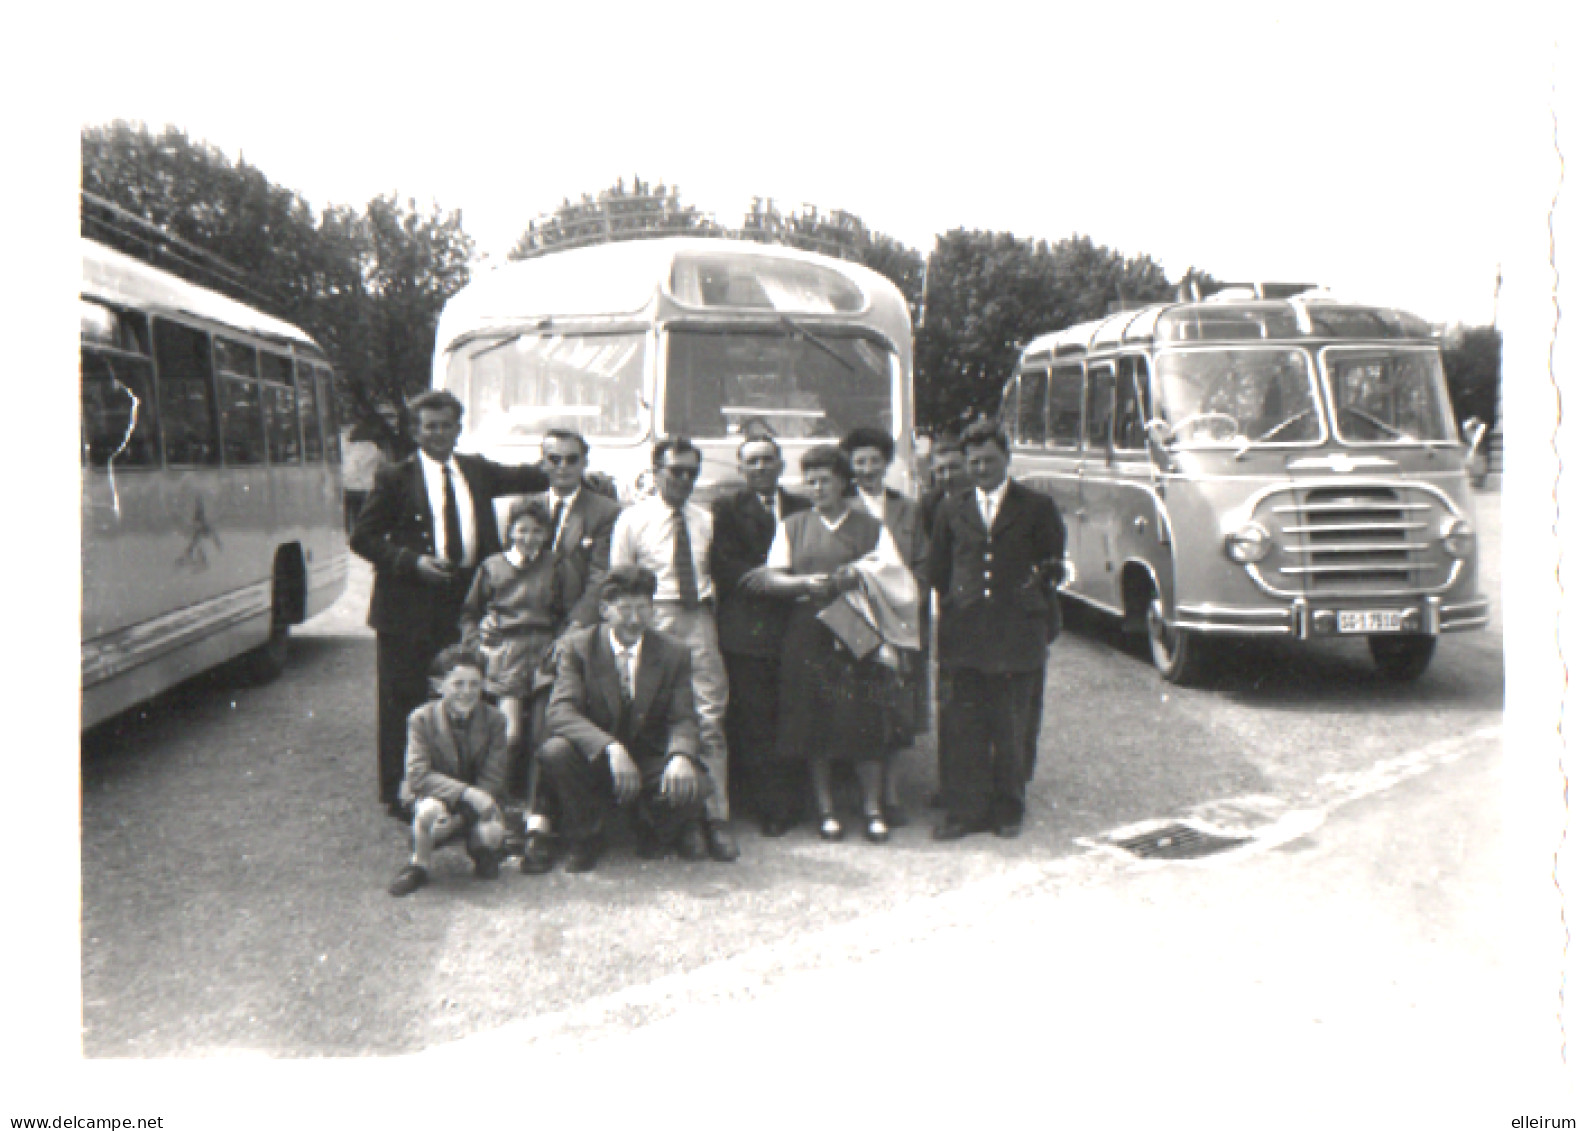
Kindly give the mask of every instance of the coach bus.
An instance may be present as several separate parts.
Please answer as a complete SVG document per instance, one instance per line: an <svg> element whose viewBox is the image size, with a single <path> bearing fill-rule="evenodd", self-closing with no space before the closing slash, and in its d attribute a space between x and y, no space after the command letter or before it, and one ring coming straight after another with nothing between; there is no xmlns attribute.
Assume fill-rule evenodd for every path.
<svg viewBox="0 0 1586 1131"><path fill-rule="evenodd" d="M1441 634L1485 627L1490 606L1477 587L1477 546L1467 472L1468 448L1456 431L1437 344L1427 323L1402 311L1340 302L1315 289L1279 298L1241 287L1198 302L1151 305L1041 336L1025 347L1003 402L1018 478L1054 496L1067 523L1069 596L1122 618L1127 629L1145 632L1154 664L1170 682L1192 682L1220 637L1362 638L1385 679L1414 680L1428 667Z"/></svg>
<svg viewBox="0 0 1586 1131"><path fill-rule="evenodd" d="M327 608L344 589L347 573L338 431L329 364L312 339L291 325L85 238L81 240L81 726L88 728L200 672L238 656L254 679L277 675L286 661L290 627Z"/></svg>
<svg viewBox="0 0 1586 1131"><path fill-rule="evenodd" d="M802 451L864 424L884 428L904 454L912 451L913 402L910 316L902 294L887 279L863 266L804 251L738 240L676 237L609 243L508 263L472 282L449 301L438 324L434 386L452 390L465 404L463 448L513 462L537 459L541 437L553 426L577 430L590 442L592 467L614 477L625 500L649 490L650 443L657 437L687 435L704 455L698 497L708 498L734 480L738 443L757 429L776 435L792 468ZM912 492L912 465L904 457L889 472L892 486Z"/></svg>

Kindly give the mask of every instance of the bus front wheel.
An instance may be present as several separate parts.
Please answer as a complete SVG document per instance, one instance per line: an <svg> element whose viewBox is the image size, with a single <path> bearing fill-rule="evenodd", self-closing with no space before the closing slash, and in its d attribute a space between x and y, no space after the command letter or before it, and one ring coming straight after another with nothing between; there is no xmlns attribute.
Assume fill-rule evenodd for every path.
<svg viewBox="0 0 1586 1131"><path fill-rule="evenodd" d="M1437 637L1413 635L1409 636L1370 636L1368 643L1373 660L1380 675L1393 682L1407 682L1415 680L1427 670L1436 649Z"/></svg>
<svg viewBox="0 0 1586 1131"><path fill-rule="evenodd" d="M1152 661L1162 678L1178 686L1191 686L1197 682L1203 673L1207 644L1195 634L1173 628L1169 625L1164 604L1159 594L1153 593L1146 611L1146 629Z"/></svg>

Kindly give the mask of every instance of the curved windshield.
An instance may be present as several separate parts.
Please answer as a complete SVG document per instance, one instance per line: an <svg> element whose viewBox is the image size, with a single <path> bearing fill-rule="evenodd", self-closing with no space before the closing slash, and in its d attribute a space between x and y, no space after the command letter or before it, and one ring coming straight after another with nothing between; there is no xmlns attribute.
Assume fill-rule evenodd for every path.
<svg viewBox="0 0 1586 1131"><path fill-rule="evenodd" d="M1453 442L1457 434L1439 357L1435 350L1406 351L1329 349L1322 351L1323 366L1334 411L1336 429L1343 442L1357 444Z"/></svg>
<svg viewBox="0 0 1586 1131"><path fill-rule="evenodd" d="M825 328L806 328L788 321L784 329L674 329L669 333L665 402L665 432L701 438L730 437L761 427L782 438L840 438L856 426L869 425L894 433L894 354L873 342L853 335L842 336Z"/></svg>
<svg viewBox="0 0 1586 1131"><path fill-rule="evenodd" d="M464 428L482 445L534 441L553 427L573 430L592 440L630 440L642 437L645 421L643 391L644 331L603 334L525 334L502 340L466 343L450 352L445 385L465 403Z"/></svg>
<svg viewBox="0 0 1586 1131"><path fill-rule="evenodd" d="M1319 405L1304 351L1287 347L1167 351L1158 358L1159 412L1169 425L1173 441L1183 446L1236 446L1317 443L1323 436Z"/></svg>

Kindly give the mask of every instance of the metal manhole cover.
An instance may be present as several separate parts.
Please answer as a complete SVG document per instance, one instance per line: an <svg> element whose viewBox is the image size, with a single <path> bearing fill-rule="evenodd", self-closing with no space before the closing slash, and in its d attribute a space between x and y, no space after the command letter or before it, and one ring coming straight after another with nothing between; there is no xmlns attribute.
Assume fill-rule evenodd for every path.
<svg viewBox="0 0 1586 1131"><path fill-rule="evenodd" d="M1169 823L1146 832L1113 841L1114 845L1140 857L1172 859L1183 859L1207 856L1248 843L1252 837L1210 832L1181 823Z"/></svg>

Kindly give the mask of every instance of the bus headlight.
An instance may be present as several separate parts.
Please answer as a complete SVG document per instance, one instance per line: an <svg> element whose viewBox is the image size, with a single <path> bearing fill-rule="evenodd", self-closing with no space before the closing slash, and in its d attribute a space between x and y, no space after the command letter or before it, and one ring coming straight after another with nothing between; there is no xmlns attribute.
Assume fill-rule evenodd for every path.
<svg viewBox="0 0 1586 1131"><path fill-rule="evenodd" d="M1264 558L1271 549L1271 540L1269 532L1258 522L1251 521L1225 536L1225 547L1229 557L1236 562L1244 564L1257 562Z"/></svg>
<svg viewBox="0 0 1586 1131"><path fill-rule="evenodd" d="M1470 523L1461 518L1450 516L1443 520L1441 532L1441 541L1449 556L1459 559L1467 557L1473 552L1475 544L1475 535Z"/></svg>

